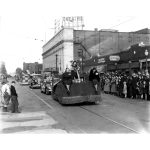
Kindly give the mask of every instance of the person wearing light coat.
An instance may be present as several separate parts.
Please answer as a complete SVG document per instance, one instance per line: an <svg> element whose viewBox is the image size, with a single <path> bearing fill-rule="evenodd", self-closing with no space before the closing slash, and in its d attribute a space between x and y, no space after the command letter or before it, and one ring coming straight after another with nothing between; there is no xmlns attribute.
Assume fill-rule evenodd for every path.
<svg viewBox="0 0 150 150"><path fill-rule="evenodd" d="M11 93L9 83L8 85L7 80L3 80L5 81L2 81L1 94L1 100L3 112L7 112L9 110L7 110L9 102L11 97Z"/></svg>

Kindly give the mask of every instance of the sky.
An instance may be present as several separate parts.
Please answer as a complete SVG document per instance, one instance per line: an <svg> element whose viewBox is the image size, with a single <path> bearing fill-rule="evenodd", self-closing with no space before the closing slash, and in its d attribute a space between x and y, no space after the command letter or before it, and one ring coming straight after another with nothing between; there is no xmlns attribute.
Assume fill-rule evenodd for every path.
<svg viewBox="0 0 150 150"><path fill-rule="evenodd" d="M127 0L123 1L119 0L87 0L89 1L81 0L0 0L0 61L4 61L6 65L7 72L10 73L14 72L17 67L23 67L23 62L37 62L42 63L42 47L54 34L54 20L61 17L74 16L83 16L85 25L84 29L94 30L94 28L103 29L109 29L111 28L126 32L138 30L144 28L150 28L150 21L149 16L150 12L148 0L137 0L139 1L131 0Z"/></svg>

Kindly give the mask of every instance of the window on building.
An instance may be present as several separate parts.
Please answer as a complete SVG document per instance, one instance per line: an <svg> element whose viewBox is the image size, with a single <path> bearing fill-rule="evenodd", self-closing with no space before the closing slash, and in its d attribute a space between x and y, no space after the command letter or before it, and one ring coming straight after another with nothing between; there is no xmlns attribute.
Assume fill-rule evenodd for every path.
<svg viewBox="0 0 150 150"><path fill-rule="evenodd" d="M110 48L110 52L113 52L113 48Z"/></svg>
<svg viewBox="0 0 150 150"><path fill-rule="evenodd" d="M76 42L79 42L79 37L74 38L76 39Z"/></svg>
<svg viewBox="0 0 150 150"><path fill-rule="evenodd" d="M105 36L103 35L101 35L100 38L101 41L105 40Z"/></svg>
<svg viewBox="0 0 150 150"><path fill-rule="evenodd" d="M146 37L145 38L145 42L150 42L150 38L148 36Z"/></svg>
<svg viewBox="0 0 150 150"><path fill-rule="evenodd" d="M78 57L82 57L82 50L78 50Z"/></svg>
<svg viewBox="0 0 150 150"><path fill-rule="evenodd" d="M132 42L132 37L128 37L128 42L132 43L130 42Z"/></svg>
<svg viewBox="0 0 150 150"><path fill-rule="evenodd" d="M121 35L119 35L119 40L122 40L123 38L123 36Z"/></svg>
<svg viewBox="0 0 150 150"><path fill-rule="evenodd" d="M140 37L137 37L137 42L140 42Z"/></svg>
<svg viewBox="0 0 150 150"><path fill-rule="evenodd" d="M108 37L111 39L109 40L113 40L113 36Z"/></svg>

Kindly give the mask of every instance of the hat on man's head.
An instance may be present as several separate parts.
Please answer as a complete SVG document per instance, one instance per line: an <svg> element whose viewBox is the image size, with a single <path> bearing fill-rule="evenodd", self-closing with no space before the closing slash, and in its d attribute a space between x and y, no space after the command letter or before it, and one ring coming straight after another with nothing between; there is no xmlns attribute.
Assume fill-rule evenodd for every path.
<svg viewBox="0 0 150 150"><path fill-rule="evenodd" d="M12 83L15 83L15 81L12 81Z"/></svg>

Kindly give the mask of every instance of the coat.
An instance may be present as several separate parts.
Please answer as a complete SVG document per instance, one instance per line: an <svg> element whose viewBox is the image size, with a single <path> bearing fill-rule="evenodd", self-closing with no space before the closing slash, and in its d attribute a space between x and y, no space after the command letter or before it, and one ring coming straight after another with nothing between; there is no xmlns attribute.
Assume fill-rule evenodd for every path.
<svg viewBox="0 0 150 150"><path fill-rule="evenodd" d="M10 88L8 84L4 84L1 88L1 97L2 97L1 101L4 107L8 107L6 106L8 105L10 100L11 94ZM6 93L6 94L5 95L5 93Z"/></svg>
<svg viewBox="0 0 150 150"><path fill-rule="evenodd" d="M116 83L115 79L112 79L111 84L111 91L112 93L116 93Z"/></svg>
<svg viewBox="0 0 150 150"><path fill-rule="evenodd" d="M110 81L111 80L107 79L106 78L104 88L104 92L110 92Z"/></svg>
<svg viewBox="0 0 150 150"><path fill-rule="evenodd" d="M97 80L99 83L100 81L99 73L97 71L93 72L93 70L91 70L89 76L89 81Z"/></svg>

